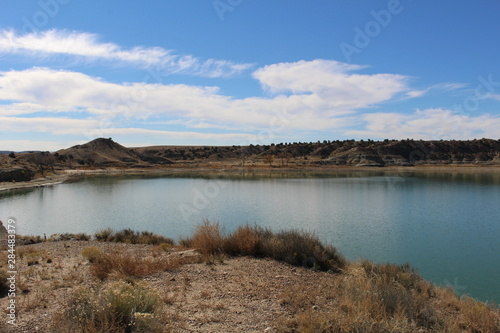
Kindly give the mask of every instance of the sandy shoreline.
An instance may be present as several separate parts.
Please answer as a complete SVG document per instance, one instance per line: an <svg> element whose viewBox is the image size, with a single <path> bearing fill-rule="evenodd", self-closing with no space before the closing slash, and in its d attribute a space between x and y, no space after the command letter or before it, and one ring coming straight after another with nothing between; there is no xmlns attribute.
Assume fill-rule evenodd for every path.
<svg viewBox="0 0 500 333"><path fill-rule="evenodd" d="M172 167L144 169L113 168L101 169L75 169L59 170L55 173L45 177L41 177L27 182L0 182L0 192L5 191L51 186L66 182L78 180L82 177L104 175L117 175L121 176L126 175L140 175L173 176L177 175L184 176L192 175L215 174L220 175L225 174L229 175L246 174L265 175L283 173L295 174L300 173L315 173L332 174L348 172L372 172L417 173L439 172L442 173L500 173L500 166L488 165L426 165L407 167L401 167L391 166L387 167L347 166L337 166L325 167L311 166L298 168L276 167L238 167L222 165L216 165L212 166L192 167Z"/></svg>

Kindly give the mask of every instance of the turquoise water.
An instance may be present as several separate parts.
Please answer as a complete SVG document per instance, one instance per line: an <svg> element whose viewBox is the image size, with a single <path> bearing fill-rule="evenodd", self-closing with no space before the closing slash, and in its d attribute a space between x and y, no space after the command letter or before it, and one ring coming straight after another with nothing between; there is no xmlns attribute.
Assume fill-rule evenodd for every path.
<svg viewBox="0 0 500 333"><path fill-rule="evenodd" d="M206 218L212 221L219 221L229 232L239 225L247 223L270 227L275 230L296 228L314 231L324 242L331 243L350 259L366 258L377 262L410 263L426 278L438 284L452 286L459 294L466 293L484 301L500 302L500 173L487 174L433 173L417 174L371 173L303 174L285 174L275 173L264 175L217 175L202 177L94 177L73 183L0 194L0 220L5 221L11 217L16 219L19 233L37 235L70 232L92 233L103 228L148 230L174 238L189 235L197 224Z"/></svg>

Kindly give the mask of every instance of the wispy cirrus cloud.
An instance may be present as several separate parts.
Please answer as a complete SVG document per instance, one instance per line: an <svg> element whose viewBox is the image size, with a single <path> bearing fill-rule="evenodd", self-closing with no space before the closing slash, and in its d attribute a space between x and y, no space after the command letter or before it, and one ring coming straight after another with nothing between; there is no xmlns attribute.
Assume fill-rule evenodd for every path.
<svg viewBox="0 0 500 333"><path fill-rule="evenodd" d="M434 90L437 91L446 92L465 88L467 85L462 83L458 83L444 82L446 83L441 83L433 85L425 89L419 90L412 90L406 93L406 98L414 98L421 97Z"/></svg>
<svg viewBox="0 0 500 333"><path fill-rule="evenodd" d="M114 43L100 42L98 36L90 33L60 30L50 30L34 33L19 35L14 30L0 30L0 53L26 56L41 59L56 55L62 55L86 62L111 62L115 65L118 63L146 68L151 67L157 70L169 73L179 73L213 78L220 77L231 77L242 73L251 68L254 64L238 63L226 60L210 59L204 60L192 55L179 55L170 50L159 47L147 47L137 46L130 49L125 49Z"/></svg>

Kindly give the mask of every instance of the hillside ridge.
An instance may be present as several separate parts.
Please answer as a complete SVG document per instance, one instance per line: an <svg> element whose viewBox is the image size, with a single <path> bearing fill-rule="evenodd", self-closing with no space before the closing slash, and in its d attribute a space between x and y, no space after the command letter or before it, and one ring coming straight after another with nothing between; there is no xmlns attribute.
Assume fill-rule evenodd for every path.
<svg viewBox="0 0 500 333"><path fill-rule="evenodd" d="M453 140L441 140L427 141L410 139L377 141L369 140L328 140L313 142L292 142L266 145L230 146L155 146L128 148L108 138L98 138L89 142L53 152L12 153L8 155L0 155L0 181L6 182L15 181L24 181L46 175L49 171L102 168L130 169L181 168L201 168L205 167L230 168L236 167L285 168L298 169L302 168L367 167L405 167L429 165L462 166L500 166L500 140L486 139L478 139L465 141Z"/></svg>

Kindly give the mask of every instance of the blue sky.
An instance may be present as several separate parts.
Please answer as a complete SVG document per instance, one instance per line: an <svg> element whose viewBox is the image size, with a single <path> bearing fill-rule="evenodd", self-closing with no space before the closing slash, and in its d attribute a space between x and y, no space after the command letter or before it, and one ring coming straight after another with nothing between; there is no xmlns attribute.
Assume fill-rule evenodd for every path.
<svg viewBox="0 0 500 333"><path fill-rule="evenodd" d="M0 6L0 150L59 149L101 137L109 137L127 146L166 145L237 145L344 139L447 139L500 138L500 42L499 1L431 0L339 1L321 0L313 2L293 0L235 0L107 1L47 0L31 1L3 0Z"/></svg>

